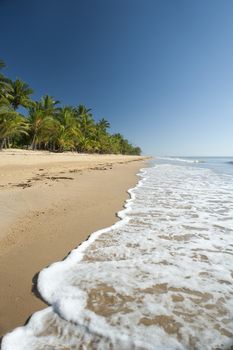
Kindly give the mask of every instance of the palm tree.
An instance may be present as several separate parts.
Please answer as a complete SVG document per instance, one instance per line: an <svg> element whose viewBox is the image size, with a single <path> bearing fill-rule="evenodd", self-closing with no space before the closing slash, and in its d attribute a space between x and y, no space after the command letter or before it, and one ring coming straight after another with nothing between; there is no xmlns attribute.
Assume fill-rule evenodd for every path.
<svg viewBox="0 0 233 350"><path fill-rule="evenodd" d="M74 150L77 143L78 139L81 136L80 131L78 128L77 121L75 117L75 113L72 107L66 107L60 108L59 114L56 116L56 120L59 122L59 126L58 131L56 137L56 142L59 149L61 151L72 149Z"/></svg>
<svg viewBox="0 0 233 350"><path fill-rule="evenodd" d="M45 94L40 101L35 102L33 106L29 108L29 114L28 118L31 129L32 139L30 148L34 150L36 149L39 142L43 142L48 143L49 138L53 139L54 134L57 132L58 127L58 123L55 118L59 113L59 109L56 105L60 102L55 100L50 96Z"/></svg>
<svg viewBox="0 0 233 350"><path fill-rule="evenodd" d="M47 95L44 96L43 96L39 102L41 109L42 109L47 112L46 113L46 114L51 115L51 114L54 115L59 112L59 107L56 106L60 103L58 100L53 100L55 99L51 96Z"/></svg>
<svg viewBox="0 0 233 350"><path fill-rule="evenodd" d="M90 113L91 109L87 109L84 105L79 105L78 107L74 109L74 111L78 125L78 126L84 137L87 137L93 134L94 128L94 121L92 117L92 114Z"/></svg>
<svg viewBox="0 0 233 350"><path fill-rule="evenodd" d="M79 139L77 147L78 151L79 151L83 152L88 151L88 152L93 151L96 146L95 135L95 123L91 113L89 112L92 110L87 108L83 105L79 105L78 107L74 108L74 111L75 117L77 121L78 128L80 132Z"/></svg>
<svg viewBox="0 0 233 350"><path fill-rule="evenodd" d="M109 152L109 148L110 136L107 131L107 130L110 126L110 124L106 119L102 118L95 126L95 135L96 147L96 151L100 153L107 153Z"/></svg>
<svg viewBox="0 0 233 350"><path fill-rule="evenodd" d="M29 108L33 103L30 97L32 95L33 91L26 83L21 80L17 79L16 80L11 82L11 89L12 89L9 100L15 111L19 106L22 106L26 108Z"/></svg>
<svg viewBox="0 0 233 350"><path fill-rule="evenodd" d="M0 150L9 143L9 138L11 138L15 136L23 134L28 135L28 131L29 127L26 119L21 115L15 111L9 103L7 104L4 100L4 103L1 103L0 106Z"/></svg>
<svg viewBox="0 0 233 350"><path fill-rule="evenodd" d="M107 129L110 128L110 124L106 119L102 118L97 124L97 126L102 132L106 133Z"/></svg>
<svg viewBox="0 0 233 350"><path fill-rule="evenodd" d="M91 136L93 134L94 128L94 121L90 115L86 114L85 115L81 115L79 119L78 123L80 130L85 137Z"/></svg>
<svg viewBox="0 0 233 350"><path fill-rule="evenodd" d="M0 74L0 99L8 99L10 96L10 92L12 91L11 86L11 81L1 73ZM0 59L0 70L5 67L5 65L4 61Z"/></svg>
<svg viewBox="0 0 233 350"><path fill-rule="evenodd" d="M126 139L120 134L111 135L108 131L110 125L108 121L103 118L96 123L91 114L91 110L81 104L75 108L71 107L58 108L59 101L48 95L43 96L40 101L34 102L30 99L33 91L25 82L19 79L12 81L0 72L0 149L9 146L12 139L16 145L21 146L27 142L30 136L31 148L34 149L39 148L62 151L65 150L75 150L85 152L113 153L132 154L141 154L140 147L135 147ZM29 115L25 117L16 111L21 106L29 110ZM0 58L0 71L5 67L5 63Z"/></svg>
<svg viewBox="0 0 233 350"><path fill-rule="evenodd" d="M76 115L80 116L88 114L91 118L92 116L91 112L90 114L91 109L89 107L89 109L84 106L85 105L80 104L80 105L77 106L79 107L75 107L74 110L76 114Z"/></svg>

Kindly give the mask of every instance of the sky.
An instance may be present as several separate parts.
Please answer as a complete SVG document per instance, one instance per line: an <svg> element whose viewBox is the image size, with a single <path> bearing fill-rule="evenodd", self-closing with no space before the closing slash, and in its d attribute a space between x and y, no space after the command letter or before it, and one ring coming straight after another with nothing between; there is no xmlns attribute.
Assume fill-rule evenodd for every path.
<svg viewBox="0 0 233 350"><path fill-rule="evenodd" d="M63 105L74 105L83 104L92 109L93 114L97 120L103 117L109 120L112 132L120 132L134 144L140 146L145 154L167 156L233 156L233 0L227 0L19 0L0 0L0 57L8 65L4 72L13 79L17 77L27 82L34 90L33 98L38 99L44 94L48 94L61 101Z"/></svg>

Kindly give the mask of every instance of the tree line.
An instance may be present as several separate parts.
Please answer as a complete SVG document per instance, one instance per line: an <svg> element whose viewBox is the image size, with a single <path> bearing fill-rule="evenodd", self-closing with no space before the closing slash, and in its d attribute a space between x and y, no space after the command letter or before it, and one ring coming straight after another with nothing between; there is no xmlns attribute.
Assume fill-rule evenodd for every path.
<svg viewBox="0 0 233 350"><path fill-rule="evenodd" d="M33 91L25 82L19 79L13 81L3 74L2 71L6 64L1 60L0 61L0 150L11 147L38 150L47 150L55 152L71 151L106 154L105 153L119 154L140 155L141 151L140 147L135 147L119 133L110 134L108 130L110 126L109 122L103 118L96 122L93 117L91 111L83 105L73 106L61 106L59 101L48 95L43 96L39 101L35 101L31 98ZM20 107L24 107L27 110L25 115L19 112Z"/></svg>

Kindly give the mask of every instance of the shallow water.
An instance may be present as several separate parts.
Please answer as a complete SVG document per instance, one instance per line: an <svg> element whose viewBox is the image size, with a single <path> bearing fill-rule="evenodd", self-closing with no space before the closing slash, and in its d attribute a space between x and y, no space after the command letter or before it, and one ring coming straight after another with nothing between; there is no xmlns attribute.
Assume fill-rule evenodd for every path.
<svg viewBox="0 0 233 350"><path fill-rule="evenodd" d="M42 296L53 306L34 315L26 327L18 328L3 339L2 350L31 350L106 349L229 349L233 342L233 181L232 176L203 167L189 164L179 164L177 160L175 164L162 162L144 170L140 175L142 179L137 187L130 191L132 198L127 202L126 209L118 214L124 219L109 228L93 234L88 241L72 252L66 260L52 265L40 273L38 286Z"/></svg>
<svg viewBox="0 0 233 350"><path fill-rule="evenodd" d="M233 176L233 157L157 157L156 160L156 164L167 164L167 163L179 165L187 165L187 163L193 167L206 168L211 170L217 173L223 174L228 174Z"/></svg>

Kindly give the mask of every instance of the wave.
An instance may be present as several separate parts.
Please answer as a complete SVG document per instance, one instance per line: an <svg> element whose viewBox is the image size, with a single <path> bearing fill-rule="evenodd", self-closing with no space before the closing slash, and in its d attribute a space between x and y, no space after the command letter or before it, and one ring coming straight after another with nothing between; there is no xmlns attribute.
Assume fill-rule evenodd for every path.
<svg viewBox="0 0 233 350"><path fill-rule="evenodd" d="M131 198L127 201L125 209L118 214L121 220L111 227L95 232L63 261L55 263L40 272L38 287L41 295L52 306L35 314L26 326L18 328L3 338L2 350L60 350L64 348L110 350L140 350L144 349L178 350L190 348L206 349L221 348L232 345L233 324L232 283L233 250L232 246L233 220L233 186L231 177L220 176L207 169L167 164L161 164L144 170L139 174L142 178L137 186L129 191Z"/></svg>
<svg viewBox="0 0 233 350"><path fill-rule="evenodd" d="M196 159L187 159L183 158L169 157L155 157L158 159L172 161L180 162L191 163L205 163L205 161Z"/></svg>

